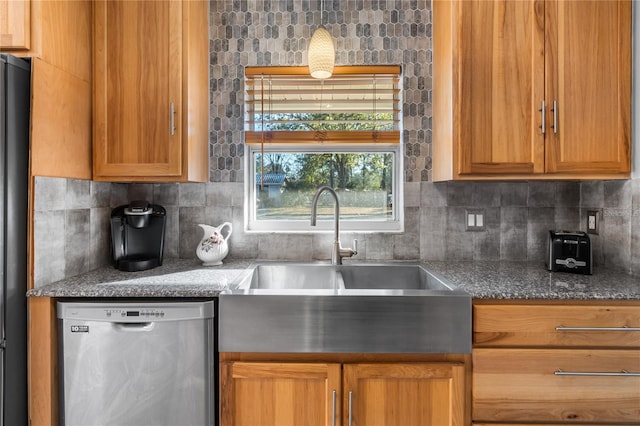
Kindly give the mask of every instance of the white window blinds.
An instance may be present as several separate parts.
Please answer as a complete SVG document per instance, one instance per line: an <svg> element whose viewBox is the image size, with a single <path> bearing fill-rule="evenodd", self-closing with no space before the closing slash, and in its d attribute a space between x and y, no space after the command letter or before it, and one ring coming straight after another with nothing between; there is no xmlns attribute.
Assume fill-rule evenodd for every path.
<svg viewBox="0 0 640 426"><path fill-rule="evenodd" d="M306 67L249 67L245 69L245 142L249 144L264 143L286 144L295 143L345 143L398 144L400 136L399 128L400 118L400 66L345 66L335 68L332 78L322 80L314 79L309 75Z"/></svg>

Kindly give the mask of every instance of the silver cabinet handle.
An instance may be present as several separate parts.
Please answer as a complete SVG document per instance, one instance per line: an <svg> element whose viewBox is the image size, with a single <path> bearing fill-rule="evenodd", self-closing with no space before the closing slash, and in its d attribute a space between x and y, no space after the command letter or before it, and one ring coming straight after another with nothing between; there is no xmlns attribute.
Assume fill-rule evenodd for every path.
<svg viewBox="0 0 640 426"><path fill-rule="evenodd" d="M580 372L564 371L559 369L553 373L557 376L567 376L604 377L640 377L640 373L630 372L626 370L622 370L619 372Z"/></svg>
<svg viewBox="0 0 640 426"><path fill-rule="evenodd" d="M353 393L351 390L349 393L349 399L348 406L349 404L348 413L348 426L352 426L352 407Z"/></svg>
<svg viewBox="0 0 640 426"><path fill-rule="evenodd" d="M172 137L175 133L175 106L173 102L171 102L170 105L170 133Z"/></svg>
<svg viewBox="0 0 640 426"><path fill-rule="evenodd" d="M333 390L332 395L332 426L336 426L336 400L337 394L336 390Z"/></svg>
<svg viewBox="0 0 640 426"><path fill-rule="evenodd" d="M561 325L556 327L556 331L576 331L580 332L585 331L591 331L595 332L604 331L616 331L614 332L623 331L633 331L635 332L640 331L640 327L630 327L626 326L618 327L566 327Z"/></svg>
<svg viewBox="0 0 640 426"><path fill-rule="evenodd" d="M558 132L558 119L557 102L558 101L554 100L553 107L553 126L554 134L557 134Z"/></svg>
<svg viewBox="0 0 640 426"><path fill-rule="evenodd" d="M546 130L546 104L544 100L541 103L541 109L538 111L541 111L542 115L541 126L541 133L544 134L545 134Z"/></svg>

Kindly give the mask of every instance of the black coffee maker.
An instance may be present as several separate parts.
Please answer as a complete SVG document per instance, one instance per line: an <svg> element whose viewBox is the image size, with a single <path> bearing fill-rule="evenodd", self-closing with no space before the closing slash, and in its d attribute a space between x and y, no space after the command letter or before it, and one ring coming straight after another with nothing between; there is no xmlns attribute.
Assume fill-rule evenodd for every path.
<svg viewBox="0 0 640 426"><path fill-rule="evenodd" d="M162 265L164 237L166 217L166 210L160 205L151 204L146 201L133 201L128 205L122 205L112 210L111 217L111 232L112 254L115 268L124 271L142 271Z"/></svg>

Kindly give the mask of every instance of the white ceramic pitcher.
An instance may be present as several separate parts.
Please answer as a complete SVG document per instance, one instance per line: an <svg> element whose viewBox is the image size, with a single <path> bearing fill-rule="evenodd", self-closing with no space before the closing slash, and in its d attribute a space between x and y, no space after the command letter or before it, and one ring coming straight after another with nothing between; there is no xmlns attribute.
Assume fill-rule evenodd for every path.
<svg viewBox="0 0 640 426"><path fill-rule="evenodd" d="M204 231L203 237L196 250L197 257L202 261L204 266L210 266L221 265L223 260L227 255L229 250L227 241L232 232L232 226L230 222L226 222L217 227L204 224L198 224ZM228 227L226 238L222 233L222 229Z"/></svg>

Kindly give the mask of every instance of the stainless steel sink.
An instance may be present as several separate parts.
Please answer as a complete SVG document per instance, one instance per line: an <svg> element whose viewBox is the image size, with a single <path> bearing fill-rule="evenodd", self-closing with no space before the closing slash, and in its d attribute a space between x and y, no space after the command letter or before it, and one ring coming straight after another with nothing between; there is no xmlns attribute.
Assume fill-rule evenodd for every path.
<svg viewBox="0 0 640 426"><path fill-rule="evenodd" d="M377 264L362 263L343 265L311 263L263 262L254 265L224 292L219 297L219 351L224 352L313 352L354 353L471 353L471 296L418 264L395 263Z"/></svg>
<svg viewBox="0 0 640 426"><path fill-rule="evenodd" d="M334 266L321 264L265 264L255 266L251 275L241 282L238 286L239 288L253 290L275 290L290 291L324 289L332 290L338 288L344 288L341 275Z"/></svg>
<svg viewBox="0 0 640 426"><path fill-rule="evenodd" d="M379 265L365 265L344 266L341 272L344 282L345 289L366 289L389 290L424 290L453 291L456 289L452 285L447 283L441 278L437 276L418 265L399 265L395 264Z"/></svg>

